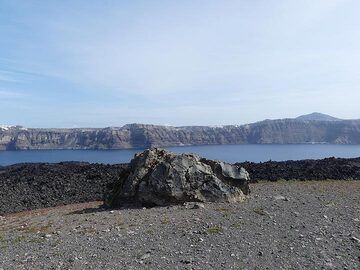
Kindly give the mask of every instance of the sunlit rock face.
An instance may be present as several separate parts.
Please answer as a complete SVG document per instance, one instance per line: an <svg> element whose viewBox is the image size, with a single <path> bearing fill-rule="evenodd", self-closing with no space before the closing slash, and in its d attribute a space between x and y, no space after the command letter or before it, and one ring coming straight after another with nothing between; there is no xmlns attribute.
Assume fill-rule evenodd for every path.
<svg viewBox="0 0 360 270"><path fill-rule="evenodd" d="M255 123L243 125L211 126L197 126L179 127L137 124L131 124L120 127L98 128L52 129L25 128L18 126L0 126L0 150L51 149L116 149L162 147L190 145L254 144L288 144L311 143L356 144L360 144L360 120L344 120L313 114L292 119L267 120Z"/></svg>
<svg viewBox="0 0 360 270"><path fill-rule="evenodd" d="M116 207L130 203L137 203L145 205L162 205L177 204L191 201L204 202L236 202L243 201L250 192L248 184L249 180L249 174L242 168L219 161L210 160L191 154L175 154L162 149L154 148L137 155L131 162L129 168L120 178L115 184L113 190L106 200L107 206Z"/></svg>

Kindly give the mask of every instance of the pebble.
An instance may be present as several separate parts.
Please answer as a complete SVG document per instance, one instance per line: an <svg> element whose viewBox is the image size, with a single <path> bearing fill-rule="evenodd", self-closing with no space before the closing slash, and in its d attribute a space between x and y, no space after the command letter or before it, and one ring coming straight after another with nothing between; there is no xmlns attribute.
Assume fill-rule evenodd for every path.
<svg viewBox="0 0 360 270"><path fill-rule="evenodd" d="M340 193L331 192L332 196L341 196L331 214L324 212L324 203L314 203L313 190L307 187L313 183L293 183L289 185L273 183L260 183L253 186L253 192L260 194L256 201L250 198L243 203L227 204L205 204L206 210L185 210L184 205L169 208L163 207L150 208L145 211L138 209L127 209L121 212L121 220L119 215L111 215L106 211L87 214L68 215L64 212L48 215L46 220L40 216L20 218L14 223L8 223L19 229L0 234L5 241L23 234L20 224L29 223L24 228L40 228L47 225L49 221L53 222L53 234L48 232L44 235L26 234L26 239L3 250L0 242L0 268L9 269L163 269L276 269L282 268L288 269L309 269L359 269L358 246L360 242L356 220L359 195L351 190L347 193L342 188ZM274 216L272 220L262 216L253 215L253 209L259 205L267 209ZM273 194L288 194L291 199L290 203L274 202ZM97 230L92 236L79 233L69 234L73 227L80 232L89 228ZM207 229L220 225L226 233L207 234ZM230 214L225 218L213 209L231 209ZM325 215L336 216L336 223L326 221ZM51 241L45 241L38 236L53 235ZM163 216L169 217L170 224L161 224ZM301 204L301 200L307 200L306 206ZM32 239L41 241L39 244Z"/></svg>
<svg viewBox="0 0 360 270"><path fill-rule="evenodd" d="M205 208L205 205L203 203L195 202L186 202L182 205L184 205L185 209L196 209Z"/></svg>
<svg viewBox="0 0 360 270"><path fill-rule="evenodd" d="M274 196L274 199L277 200L289 201L290 200L286 197L281 195L278 195Z"/></svg>
<svg viewBox="0 0 360 270"><path fill-rule="evenodd" d="M360 239L354 236L352 236L351 239L352 240L358 243L360 243Z"/></svg>
<svg viewBox="0 0 360 270"><path fill-rule="evenodd" d="M140 259L143 260L150 258L151 254L152 253L148 252L146 253L143 255L142 255Z"/></svg>

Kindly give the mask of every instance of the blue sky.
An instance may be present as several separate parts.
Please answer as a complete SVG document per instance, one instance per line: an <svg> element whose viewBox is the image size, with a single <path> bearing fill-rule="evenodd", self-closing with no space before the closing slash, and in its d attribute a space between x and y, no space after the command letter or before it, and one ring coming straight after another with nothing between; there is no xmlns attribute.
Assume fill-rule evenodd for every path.
<svg viewBox="0 0 360 270"><path fill-rule="evenodd" d="M360 18L358 14L360 2L355 0L307 0L299 1L283 0L213 1L209 0L149 1L68 1L0 0L0 124L18 124L30 127L93 127L120 126L127 123L144 123L178 125L214 125L247 123L269 118L293 117L302 114L318 111L344 118L360 118Z"/></svg>

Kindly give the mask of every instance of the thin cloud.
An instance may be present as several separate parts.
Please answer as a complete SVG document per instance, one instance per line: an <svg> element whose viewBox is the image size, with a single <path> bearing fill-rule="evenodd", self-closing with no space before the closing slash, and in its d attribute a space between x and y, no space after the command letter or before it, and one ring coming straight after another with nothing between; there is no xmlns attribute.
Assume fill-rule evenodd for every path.
<svg viewBox="0 0 360 270"><path fill-rule="evenodd" d="M0 73L0 83L3 82L19 82L18 78L17 80L14 76L12 76L8 73L1 73L1 70Z"/></svg>
<svg viewBox="0 0 360 270"><path fill-rule="evenodd" d="M0 90L0 98L3 99L17 99L26 97L26 94L25 94L21 92L12 91L6 90Z"/></svg>
<svg viewBox="0 0 360 270"><path fill-rule="evenodd" d="M0 54L0 100L9 99L13 109L23 104L29 106L26 114L35 125L51 125L59 111L68 112L67 121L68 126L94 123L112 125L123 124L129 122L168 123L173 125L243 123L270 117L284 117L305 113L309 110L328 112L337 116L346 109L348 113L359 114L358 93L360 62L360 32L354 30L360 27L357 11L360 7L359 2L350 0L288 1L208 1L204 4L196 1L170 1L155 4L149 1L110 1L106 6L93 1L84 5L83 1L67 3L59 2L47 2L40 6L33 3L23 5L15 0L8 0L8 7L5 11L10 17L0 16L0 34L2 38ZM10 115L14 121L23 120L25 113L16 112ZM2 102L0 109L0 114L9 111ZM17 102L10 100L23 98L27 93L27 98ZM49 113L44 113L44 108L48 108Z"/></svg>

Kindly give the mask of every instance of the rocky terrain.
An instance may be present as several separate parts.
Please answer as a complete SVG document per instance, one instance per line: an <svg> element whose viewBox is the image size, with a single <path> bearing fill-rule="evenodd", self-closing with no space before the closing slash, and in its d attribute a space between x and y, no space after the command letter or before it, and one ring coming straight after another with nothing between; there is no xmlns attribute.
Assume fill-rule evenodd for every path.
<svg viewBox="0 0 360 270"><path fill-rule="evenodd" d="M0 150L53 149L114 149L137 148L146 148L158 146L205 145L228 144L271 144L314 143L360 144L360 120L343 120L316 113L292 119L269 120L243 125L231 125L219 127L199 126L178 127L140 124L131 124L120 127L77 129L48 129L26 128L17 126L11 127L0 127Z"/></svg>
<svg viewBox="0 0 360 270"><path fill-rule="evenodd" d="M62 205L72 203L87 202L95 200L102 200L114 186L113 185L128 169L127 165L109 165L93 164L73 162L65 163L55 164L19 164L0 168L0 214L16 212L26 210ZM330 159L275 162L253 163L240 163L236 166L243 167L249 172L251 181L255 181L268 180L272 181L284 179L289 180L324 180L331 179L336 180L343 179L348 180L355 179L360 180L360 158L352 159L346 159L328 158Z"/></svg>
<svg viewBox="0 0 360 270"><path fill-rule="evenodd" d="M0 269L212 269L360 269L360 180L286 181L249 183L249 175L239 164L235 165L209 160L190 154L175 154L159 149L151 149L135 156L129 165L109 165L78 163L42 164L21 164L0 168L0 205L2 213L0 217ZM272 163L246 164L255 178L277 176L301 178L307 174L322 177L333 176L357 178L359 169L359 159L327 159L318 161L302 161L277 164ZM41 209L10 214L11 212L35 208ZM107 201L100 201L103 196Z"/></svg>
<svg viewBox="0 0 360 270"><path fill-rule="evenodd" d="M195 208L188 205L181 205L165 207L106 210L98 207L103 203L98 202L47 209L4 216L0 220L0 269L12 270L53 269L250 269L360 269L360 181L281 181L279 182L263 182L249 185L253 193L242 203L205 203Z"/></svg>
<svg viewBox="0 0 360 270"><path fill-rule="evenodd" d="M353 158L349 159L341 158L324 158L326 159L312 160L305 160L276 162L272 161L256 163L250 162L236 163L237 166L244 167L249 172L252 181L257 181L266 180L270 181L285 180L325 180L329 179L338 180L349 180L353 179L360 180L360 158Z"/></svg>
<svg viewBox="0 0 360 270"><path fill-rule="evenodd" d="M61 205L75 203L102 200L107 189L107 186L116 181L126 165L109 165L93 164L73 162L65 162L57 164L21 164L0 168L0 215L7 213Z"/></svg>

